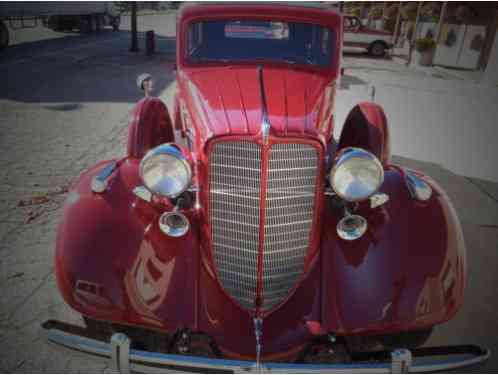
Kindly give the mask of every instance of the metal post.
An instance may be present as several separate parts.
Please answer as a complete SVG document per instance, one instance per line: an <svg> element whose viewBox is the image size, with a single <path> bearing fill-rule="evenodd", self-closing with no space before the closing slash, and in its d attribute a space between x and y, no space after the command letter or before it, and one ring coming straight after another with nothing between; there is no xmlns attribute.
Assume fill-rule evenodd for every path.
<svg viewBox="0 0 498 375"><path fill-rule="evenodd" d="M448 2L444 1L440 12L440 16L437 28L436 40L435 38L436 43L439 43L440 37L441 37L442 29L444 23L444 19L447 5L447 3Z"/></svg>
<svg viewBox="0 0 498 375"><path fill-rule="evenodd" d="M399 3L399 4L397 16L396 21L395 28L393 36L393 42L394 46L396 46L398 41L399 35L398 35L400 27L402 4L402 2Z"/></svg>
<svg viewBox="0 0 498 375"><path fill-rule="evenodd" d="M381 27L384 31L385 30L386 16L386 11L388 2L383 2L382 10L381 21Z"/></svg>
<svg viewBox="0 0 498 375"><path fill-rule="evenodd" d="M413 33L412 32L411 44L413 44L416 38L417 31L418 25L419 20L422 6L423 2L418 2L417 14L416 17Z"/></svg>
<svg viewBox="0 0 498 375"><path fill-rule="evenodd" d="M131 38L132 36L131 43L130 52L137 52L139 51L138 44L137 23L137 2L132 2L131 5Z"/></svg>
<svg viewBox="0 0 498 375"><path fill-rule="evenodd" d="M498 6L495 2L495 6L490 6L490 15L488 24L486 28L485 36L485 40L481 52L478 65L483 72L486 70L491 53L492 53L494 40L495 40L498 28Z"/></svg>
<svg viewBox="0 0 498 375"><path fill-rule="evenodd" d="M422 6L423 2L418 2L417 14L411 40L410 43L410 50L407 62L406 66L407 65L411 64L413 50L416 37L418 24L420 16Z"/></svg>

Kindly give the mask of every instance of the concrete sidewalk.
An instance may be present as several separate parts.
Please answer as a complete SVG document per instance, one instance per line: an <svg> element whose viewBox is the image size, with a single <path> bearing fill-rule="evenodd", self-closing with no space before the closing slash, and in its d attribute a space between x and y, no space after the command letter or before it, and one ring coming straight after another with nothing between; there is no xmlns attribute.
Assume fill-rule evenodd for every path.
<svg viewBox="0 0 498 375"><path fill-rule="evenodd" d="M343 79L343 87L338 96L335 136L339 135L343 122L349 111L358 101L369 99L367 89L373 84L376 88L376 102L383 106L390 125L392 152L403 157L428 162L435 162L457 174L494 182L498 182L498 170L495 164L498 157L496 122L498 115L498 88L494 88L475 84L470 82L435 76L424 71L410 69L394 60L355 59L344 62L345 72Z"/></svg>
<svg viewBox="0 0 498 375"><path fill-rule="evenodd" d="M53 262L56 232L68 186L85 169L99 161L124 155L127 136L128 113L141 95L135 84L136 76L145 71L154 75L157 87L162 92L173 80L172 69L175 55L174 20L173 15L157 39L158 54L150 59L142 53L136 55L128 53L129 33L126 29L120 32L106 31L99 35L68 35L57 37L42 29L40 38L28 39L4 52L0 64L0 122L2 126L0 137L0 173L2 181L0 192L0 340L3 346L0 362L0 372L107 372L107 361L75 352L68 352L47 342L40 333L40 324L51 318L82 325L80 315L69 308L60 297L53 272Z"/></svg>

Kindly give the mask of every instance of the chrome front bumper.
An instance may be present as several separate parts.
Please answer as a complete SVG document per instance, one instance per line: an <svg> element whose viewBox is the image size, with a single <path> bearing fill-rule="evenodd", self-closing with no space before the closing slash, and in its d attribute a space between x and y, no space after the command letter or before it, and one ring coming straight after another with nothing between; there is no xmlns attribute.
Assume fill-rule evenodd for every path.
<svg viewBox="0 0 498 375"><path fill-rule="evenodd" d="M401 349L390 352L390 360L378 361L371 363L320 364L303 364L266 362L259 364L248 361L241 361L158 353L131 349L130 340L127 336L121 333L113 334L109 343L82 336L53 327L43 327L49 341L69 348L88 353L109 358L113 369L120 373L139 372L156 373L176 371L195 372L241 373L245 372L306 373L416 373L446 371L479 364L487 360L490 355L489 350L474 346L458 346L442 348L425 348L412 351Z"/></svg>

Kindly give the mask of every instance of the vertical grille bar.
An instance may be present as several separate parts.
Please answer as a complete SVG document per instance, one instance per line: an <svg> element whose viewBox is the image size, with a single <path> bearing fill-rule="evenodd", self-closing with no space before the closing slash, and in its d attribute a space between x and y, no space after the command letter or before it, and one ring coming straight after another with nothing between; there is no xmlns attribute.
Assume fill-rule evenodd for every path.
<svg viewBox="0 0 498 375"><path fill-rule="evenodd" d="M258 250L260 224L264 225L262 288L263 311L269 310L285 299L297 282L303 271L312 231L318 159L317 149L307 144L273 144L268 154L268 170L265 202L261 208L260 186L262 179L262 146L246 141L217 142L210 153L210 213L213 257L220 282L228 293L244 308L254 311L258 281ZM260 223L260 212L265 209L264 223Z"/></svg>

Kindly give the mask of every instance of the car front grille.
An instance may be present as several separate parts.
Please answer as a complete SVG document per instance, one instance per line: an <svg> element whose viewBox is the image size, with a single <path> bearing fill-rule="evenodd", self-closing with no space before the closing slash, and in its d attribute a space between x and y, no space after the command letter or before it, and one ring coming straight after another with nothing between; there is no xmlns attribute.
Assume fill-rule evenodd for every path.
<svg viewBox="0 0 498 375"><path fill-rule="evenodd" d="M318 153L313 145L297 143L278 143L271 146L268 151L263 152L263 146L247 141L218 141L213 147L209 156L210 203L209 210L213 258L220 282L229 295L243 307L250 310L257 310L257 300L261 301L261 311L270 310L286 298L297 283L304 270L304 265L309 246L313 223L318 163ZM267 173L262 176L265 164ZM266 186L261 186L266 180Z"/></svg>

